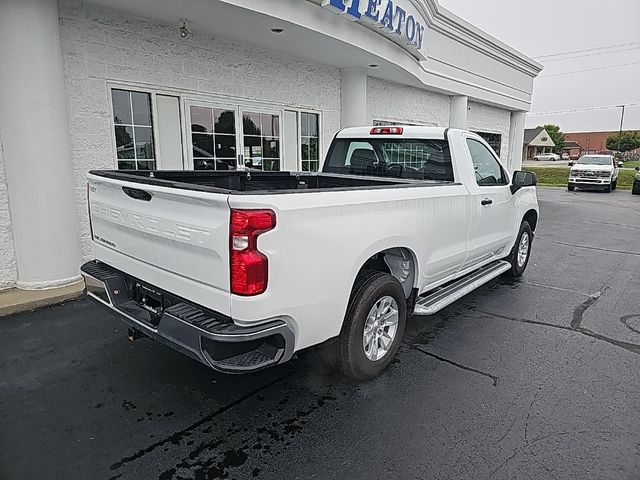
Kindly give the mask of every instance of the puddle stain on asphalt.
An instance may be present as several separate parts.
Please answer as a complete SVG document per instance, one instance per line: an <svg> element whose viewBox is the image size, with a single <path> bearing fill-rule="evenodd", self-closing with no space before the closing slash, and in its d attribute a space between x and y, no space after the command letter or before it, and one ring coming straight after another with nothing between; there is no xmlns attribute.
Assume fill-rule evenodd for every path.
<svg viewBox="0 0 640 480"><path fill-rule="evenodd" d="M290 392L277 400L260 393L292 376L290 372L246 394L185 428L166 437L111 465L110 469L114 474L109 480L115 480L128 475L126 468L129 464L153 453L159 453L160 459L168 460L158 478L163 480L178 479L210 480L228 478L234 470L246 465L249 460L253 465L246 466L247 471L243 478L260 476L261 469L256 467L263 460L286 451L293 438L302 433L309 417L338 398L338 394L345 396L354 391L351 384L349 391L339 386L328 384L320 387L318 393L311 393L307 390L296 398L305 398L304 403L292 402ZM250 399L255 402L268 402L273 404L256 410L255 406L246 406L253 419L240 415L250 421L239 427L235 421L225 427L226 417L217 418L222 414ZM176 446L178 453L171 456L164 454Z"/></svg>
<svg viewBox="0 0 640 480"><path fill-rule="evenodd" d="M258 463L267 458L285 451L293 438L302 432L308 417L331 402L338 399L334 395L313 395L306 409L300 410L293 405L288 408L280 407L279 415L285 416L293 415L282 420L271 421L265 416L262 423L256 423L251 427L236 427L232 422L232 428L228 428L223 436L211 441L202 442L174 465L161 473L159 477L166 480L175 478L201 480L228 479L232 470L244 466L249 459L254 463ZM207 435L218 425L210 425L197 433ZM250 474L255 477L260 474L260 470L254 467ZM289 396L284 403L280 400L279 405L288 404Z"/></svg>
<svg viewBox="0 0 640 480"><path fill-rule="evenodd" d="M211 421L219 415L240 404L260 392L267 389L273 385L284 380L289 375L284 375L272 381L253 390L206 416L189 426L179 431L174 433L169 436L150 445L127 457L125 457L111 465L110 469L114 471L119 469L123 466L140 458L148 454L165 445L169 444L178 445L182 439L189 435L193 431L199 427Z"/></svg>

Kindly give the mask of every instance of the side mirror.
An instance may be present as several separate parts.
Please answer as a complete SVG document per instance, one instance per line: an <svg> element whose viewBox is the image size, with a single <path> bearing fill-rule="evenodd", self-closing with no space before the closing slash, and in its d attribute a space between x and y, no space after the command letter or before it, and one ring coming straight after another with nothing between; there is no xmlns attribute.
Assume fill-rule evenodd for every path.
<svg viewBox="0 0 640 480"><path fill-rule="evenodd" d="M620 161L617 164L617 166L621 168L622 167L624 167L624 162Z"/></svg>
<svg viewBox="0 0 640 480"><path fill-rule="evenodd" d="M525 187L534 186L537 184L537 179L536 174L532 172L520 171L514 171L512 179L511 189L512 195L521 188Z"/></svg>

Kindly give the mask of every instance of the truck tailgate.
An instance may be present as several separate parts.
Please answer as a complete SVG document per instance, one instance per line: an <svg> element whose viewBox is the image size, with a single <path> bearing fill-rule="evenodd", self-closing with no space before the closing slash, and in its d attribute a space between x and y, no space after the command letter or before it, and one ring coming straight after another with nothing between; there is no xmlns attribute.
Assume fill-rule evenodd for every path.
<svg viewBox="0 0 640 480"><path fill-rule="evenodd" d="M229 209L227 195L223 193L203 192L131 182L92 175L88 175L88 182L90 213L96 259L110 265L150 284L224 314L229 315Z"/></svg>

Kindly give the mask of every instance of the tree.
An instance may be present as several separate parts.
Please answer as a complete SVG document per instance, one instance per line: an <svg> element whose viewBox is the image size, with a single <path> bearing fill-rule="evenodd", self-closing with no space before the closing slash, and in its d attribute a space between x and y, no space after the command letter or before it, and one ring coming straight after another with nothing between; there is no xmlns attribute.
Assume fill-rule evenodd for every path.
<svg viewBox="0 0 640 480"><path fill-rule="evenodd" d="M617 134L608 137L606 142L606 146L608 150L612 150L616 151L625 152L636 149L636 148L640 148L640 132L625 131L621 135Z"/></svg>
<svg viewBox="0 0 640 480"><path fill-rule="evenodd" d="M565 143L565 136L560 129L559 125L551 124L547 124L543 126L552 140L554 142L555 146L553 150L554 153L561 154Z"/></svg>

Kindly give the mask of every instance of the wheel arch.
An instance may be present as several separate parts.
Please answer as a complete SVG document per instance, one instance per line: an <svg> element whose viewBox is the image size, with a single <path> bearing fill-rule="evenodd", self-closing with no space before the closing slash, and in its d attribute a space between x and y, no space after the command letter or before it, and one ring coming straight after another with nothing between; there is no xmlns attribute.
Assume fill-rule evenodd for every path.
<svg viewBox="0 0 640 480"><path fill-rule="evenodd" d="M418 264L416 254L411 248L401 246L385 248L371 255L363 262L358 269L354 279L354 284L363 271L367 270L378 271L390 274L399 281L407 299L410 297L416 285L418 276Z"/></svg>
<svg viewBox="0 0 640 480"><path fill-rule="evenodd" d="M535 209L530 209L524 214L523 219L527 221L534 232L536 231L536 229L538 221L538 213Z"/></svg>

